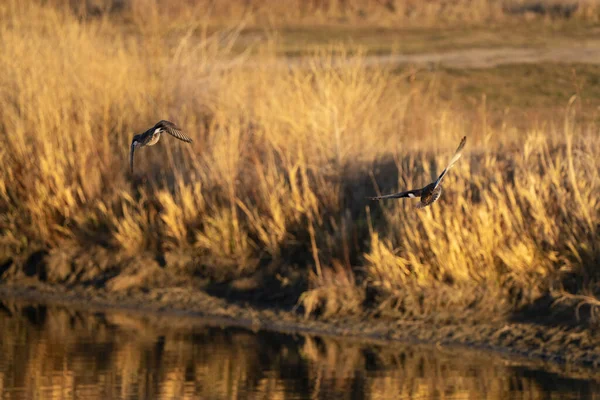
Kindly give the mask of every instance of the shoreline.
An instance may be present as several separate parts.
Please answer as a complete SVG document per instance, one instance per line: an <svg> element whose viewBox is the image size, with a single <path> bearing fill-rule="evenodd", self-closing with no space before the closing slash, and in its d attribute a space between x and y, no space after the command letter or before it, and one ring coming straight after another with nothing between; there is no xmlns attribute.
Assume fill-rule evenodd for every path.
<svg viewBox="0 0 600 400"><path fill-rule="evenodd" d="M501 319L483 322L466 319L458 323L437 323L430 321L417 321L361 315L320 319L312 317L305 318L299 313L282 308L270 307L259 308L248 303L244 305L235 301L212 296L202 291L178 288L157 289L146 292L119 294L81 287L69 288L70 293L60 292L68 288L56 285L5 283L0 285L0 295L4 301L10 301L60 306L84 312L126 313L141 318L148 317L185 319L191 324L199 323L211 325L244 328L255 332L262 330L291 334L328 337L377 344L388 344L421 345L472 351L484 351L502 358L533 364L545 369L564 371L577 371L591 376L600 363L600 336L594 334L593 329L580 326L572 327L546 326L533 322L513 322Z"/></svg>

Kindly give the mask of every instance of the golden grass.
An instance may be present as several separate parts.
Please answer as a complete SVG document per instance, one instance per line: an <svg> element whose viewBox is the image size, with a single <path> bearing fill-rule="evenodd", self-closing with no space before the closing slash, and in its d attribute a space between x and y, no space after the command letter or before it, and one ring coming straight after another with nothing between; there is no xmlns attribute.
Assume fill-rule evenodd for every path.
<svg viewBox="0 0 600 400"><path fill-rule="evenodd" d="M422 317L441 310L493 310L501 314L532 303L547 294L568 302L568 296L581 296L597 308L599 247L600 147L594 126L578 124L573 104L565 105L565 125L530 126L526 129L489 125L484 105L478 113L458 109L439 95L434 85L419 85L384 66L369 66L361 50L330 46L285 69L275 62L277 42L257 46L259 58L230 53L240 29L197 36L194 30L165 34L151 27L131 33L109 18L83 22L70 13L54 8L11 1L0 5L0 44L1 151L0 196L2 260L75 243L85 250L100 246L126 254L182 252L191 256L194 268L215 280L249 275L267 263L298 266L309 289L301 298L307 312L360 312L367 288L372 290L379 309ZM417 212L410 201L368 202L366 196L426 183L441 169L462 135L468 135L466 153L445 180L443 199L430 208ZM128 177L127 156L131 137L162 118L176 121L195 141L186 147L169 139L138 153L136 177Z"/></svg>

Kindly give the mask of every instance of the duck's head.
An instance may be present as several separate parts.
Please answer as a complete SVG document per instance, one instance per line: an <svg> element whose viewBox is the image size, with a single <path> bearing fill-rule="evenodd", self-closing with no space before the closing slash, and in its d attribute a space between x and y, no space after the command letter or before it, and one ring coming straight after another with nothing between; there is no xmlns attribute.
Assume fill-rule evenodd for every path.
<svg viewBox="0 0 600 400"><path fill-rule="evenodd" d="M141 144L141 136L139 133L137 136L136 134L133 138L131 145L132 148L136 148L140 146Z"/></svg>

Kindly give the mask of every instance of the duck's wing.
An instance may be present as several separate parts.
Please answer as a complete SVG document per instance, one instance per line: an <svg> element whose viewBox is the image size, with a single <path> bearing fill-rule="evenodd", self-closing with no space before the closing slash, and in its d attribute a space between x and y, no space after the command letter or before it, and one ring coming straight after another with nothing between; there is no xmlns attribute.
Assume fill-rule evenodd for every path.
<svg viewBox="0 0 600 400"><path fill-rule="evenodd" d="M166 120L162 120L154 126L153 130L159 129L166 132L172 136L187 143L191 143L192 139L185 135L180 128L173 123Z"/></svg>
<svg viewBox="0 0 600 400"><path fill-rule="evenodd" d="M424 188L419 188L421 189L417 189L386 195L373 197L369 197L369 199L374 200L378 200L396 198L416 198L421 196L423 189Z"/></svg>
<svg viewBox="0 0 600 400"><path fill-rule="evenodd" d="M435 182L434 188L437 188L440 183L447 172L460 158L462 154L462 151L466 143L466 136L464 136L461 141L454 155L447 166L442 172Z"/></svg>

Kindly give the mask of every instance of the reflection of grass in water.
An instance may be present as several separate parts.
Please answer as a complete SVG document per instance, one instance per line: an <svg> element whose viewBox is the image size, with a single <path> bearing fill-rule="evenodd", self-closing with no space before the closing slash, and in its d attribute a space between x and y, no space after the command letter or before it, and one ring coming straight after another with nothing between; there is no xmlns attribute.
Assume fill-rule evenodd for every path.
<svg viewBox="0 0 600 400"><path fill-rule="evenodd" d="M83 23L69 14L29 4L15 10L5 4L1 10L12 21L2 32L0 105L3 111L0 188L3 259L14 258L15 265L6 276L19 277L18 267L33 250L50 249L46 272L51 282L82 281L100 285L117 275L107 286L113 290L169 284L168 274L190 277L195 274L213 281L226 281L264 271L255 288L270 295L292 286L292 301L308 286L302 300L308 311L332 314L361 312L364 303L384 311L422 317L442 311L461 314L465 310L505 314L549 294L555 299L568 292L579 296L569 300L587 302L597 296L598 222L598 144L592 126L575 124L570 116L564 126L523 123L527 128L517 130L509 118L492 125L488 108L470 107L464 98L482 89L496 105L533 91L533 104L566 106L557 82L548 83L543 97L535 90L542 80L537 78L530 91L502 88L503 79L528 67L509 67L473 72L472 88L463 89L457 99L445 99L436 76L416 82L410 69L398 75L384 67L368 68L359 51L351 58L346 47L322 50L307 58L307 69L244 68L230 52L238 33L235 29L219 40L209 37L199 43L185 35L167 38L147 27L157 25L160 16L151 14L134 39L110 18ZM465 133L469 138L466 154L446 178L442 200L427 210L416 212L409 201L369 203L365 196L429 182ZM174 118L196 141L186 148L170 140L138 153L138 177L128 179L126 162L130 136L162 118ZM540 65L532 71L555 79L566 74ZM277 44L258 48L266 62L275 58ZM584 86L573 111L597 94ZM349 62L342 68L333 68L332 52ZM442 72L463 86L467 80L455 71ZM585 75L591 85L594 67L585 67ZM163 258L167 269L157 267Z"/></svg>
<svg viewBox="0 0 600 400"><path fill-rule="evenodd" d="M90 398L120 397L127 398L288 398L294 395L322 398L343 393L365 394L368 398L430 398L443 393L448 397L501 399L520 394L514 392L516 384L528 398L547 398L543 388L544 379L561 377L542 373L527 376L527 367L513 369L504 362L473 351L429 348L425 346L390 344L380 346L308 336L290 336L264 332L256 334L240 329L224 330L201 325L199 321L184 320L180 317L152 318L136 318L123 314L84 314L61 308L30 307L25 311L17 305L8 305L13 317L0 314L3 338L0 344L3 356L0 362L0 395L22 390L26 397L65 397L73 393ZM579 381L564 379L565 389L572 390L586 384L583 377ZM36 314L43 314L36 326L31 322Z"/></svg>

